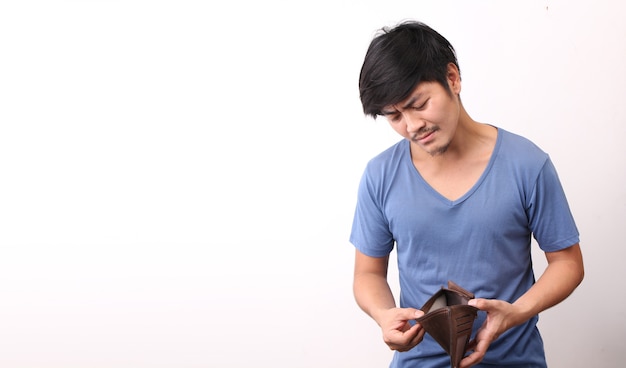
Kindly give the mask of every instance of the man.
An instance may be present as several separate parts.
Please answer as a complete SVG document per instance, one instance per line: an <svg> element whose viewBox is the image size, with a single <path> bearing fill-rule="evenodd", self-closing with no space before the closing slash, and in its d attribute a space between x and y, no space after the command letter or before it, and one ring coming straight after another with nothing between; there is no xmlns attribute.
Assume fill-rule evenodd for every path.
<svg viewBox="0 0 626 368"><path fill-rule="evenodd" d="M364 59L359 84L361 101L366 115L385 117L393 129L404 138L369 162L361 180L350 241L355 245L354 293L357 304L379 324L385 343L395 352L390 367L450 367L450 360L444 350L414 321L424 313L418 309L431 296L450 280L476 295L469 303L479 309L469 353L461 362L461 368L476 365L487 367L546 367L543 344L536 326L538 314L564 300L582 281L584 272L578 232L556 172L548 155L526 139L497 127L476 122L469 116L460 100L461 78L454 48L444 37L423 23L406 22L380 32L372 41ZM388 258L396 247L401 291L398 308L387 281ZM549 266L535 283L531 261L531 235L545 253Z"/></svg>

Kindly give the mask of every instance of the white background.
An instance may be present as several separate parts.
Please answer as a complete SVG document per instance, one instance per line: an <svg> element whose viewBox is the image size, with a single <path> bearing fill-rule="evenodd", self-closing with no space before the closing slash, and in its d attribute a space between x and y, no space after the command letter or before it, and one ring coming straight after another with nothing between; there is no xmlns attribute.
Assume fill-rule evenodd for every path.
<svg viewBox="0 0 626 368"><path fill-rule="evenodd" d="M471 117L529 137L550 154L558 170L580 230L588 276L568 301L540 315L550 367L621 367L626 338L623 232L626 215L625 155L626 7L616 0L584 1L277 1L3 1L0 6L0 366L12 368L137 367L386 367L391 353L383 343L377 325L355 306L351 289L353 249L348 240L359 177L368 159L399 139L384 121L363 118L358 97L358 74L367 45L378 28L406 19L421 19L446 36L457 49L463 80L462 100ZM536 252L538 273L545 263Z"/></svg>

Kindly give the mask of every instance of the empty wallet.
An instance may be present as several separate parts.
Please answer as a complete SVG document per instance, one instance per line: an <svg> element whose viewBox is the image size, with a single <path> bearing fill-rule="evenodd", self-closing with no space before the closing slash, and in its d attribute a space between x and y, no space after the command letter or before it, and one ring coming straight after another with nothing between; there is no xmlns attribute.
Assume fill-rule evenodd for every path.
<svg viewBox="0 0 626 368"><path fill-rule="evenodd" d="M451 281L448 281L448 288L442 288L427 300L421 309L425 314L416 320L424 329L448 354L450 358L452 368L457 368L465 355L471 334L474 321L476 319L478 309L472 306L468 305L468 301L474 298L474 294L468 291Z"/></svg>

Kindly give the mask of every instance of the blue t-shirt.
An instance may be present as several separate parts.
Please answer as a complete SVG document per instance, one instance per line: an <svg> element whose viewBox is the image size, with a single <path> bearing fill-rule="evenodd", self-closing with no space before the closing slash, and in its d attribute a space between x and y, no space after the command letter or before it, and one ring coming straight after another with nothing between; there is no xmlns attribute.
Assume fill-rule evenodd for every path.
<svg viewBox="0 0 626 368"><path fill-rule="evenodd" d="M409 140L402 140L374 158L368 163L360 183L357 203L350 240L359 251L373 257L387 256L396 246L400 283L400 307L420 308L427 299L450 280L471 291L479 298L497 299L514 302L534 284L531 256L531 236L535 237L541 249L546 252L561 250L579 242L579 235L556 171L548 155L527 139L498 128L498 138L488 165L475 185L459 199L451 201L434 190L421 176L412 163ZM537 316L527 322L509 330L492 343L481 366L546 367L542 340L536 328ZM396 353L390 367L449 367L449 358L440 346L427 334L423 342L408 352ZM474 333L487 316L480 311L474 327Z"/></svg>

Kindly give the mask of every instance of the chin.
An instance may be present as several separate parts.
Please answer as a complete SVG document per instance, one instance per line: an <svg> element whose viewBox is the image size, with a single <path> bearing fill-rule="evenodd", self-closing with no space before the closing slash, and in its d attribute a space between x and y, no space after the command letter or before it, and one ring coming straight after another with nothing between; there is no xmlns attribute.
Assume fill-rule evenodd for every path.
<svg viewBox="0 0 626 368"><path fill-rule="evenodd" d="M447 152L448 148L449 148L449 144L448 144L432 149L428 149L426 150L432 157L442 155Z"/></svg>

